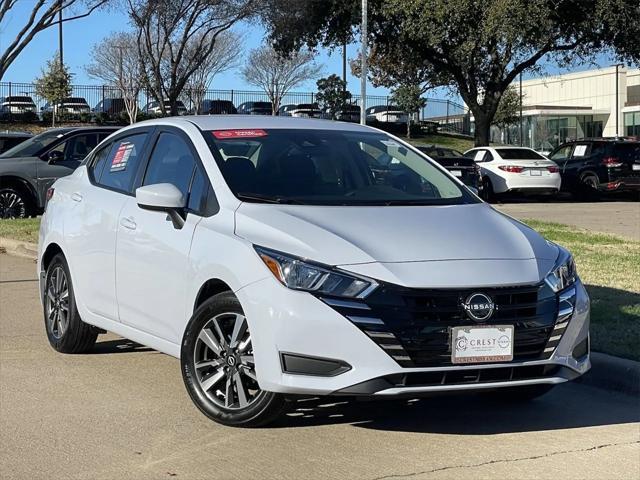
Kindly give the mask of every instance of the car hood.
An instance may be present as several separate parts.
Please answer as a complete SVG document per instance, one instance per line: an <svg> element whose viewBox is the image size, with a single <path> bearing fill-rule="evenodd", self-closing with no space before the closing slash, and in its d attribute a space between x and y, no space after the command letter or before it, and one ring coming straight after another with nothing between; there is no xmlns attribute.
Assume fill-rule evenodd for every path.
<svg viewBox="0 0 640 480"><path fill-rule="evenodd" d="M451 206L398 206L384 207L304 206L242 203L236 212L236 234L255 244L326 264L344 266L376 263L387 264L418 262L467 261L530 261L545 260L545 268L557 258L558 250L530 228L483 203Z"/></svg>

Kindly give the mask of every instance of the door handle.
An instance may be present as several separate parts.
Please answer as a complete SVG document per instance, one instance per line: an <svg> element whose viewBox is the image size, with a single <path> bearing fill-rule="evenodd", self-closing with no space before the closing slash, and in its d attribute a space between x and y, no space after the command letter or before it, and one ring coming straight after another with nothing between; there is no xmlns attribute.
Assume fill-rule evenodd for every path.
<svg viewBox="0 0 640 480"><path fill-rule="evenodd" d="M72 200L77 201L75 202L80 202L83 200L83 196L79 193L78 192L74 192L71 196Z"/></svg>
<svg viewBox="0 0 640 480"><path fill-rule="evenodd" d="M135 230L137 226L136 222L134 221L133 217L124 217L120 219L120 225L130 230Z"/></svg>

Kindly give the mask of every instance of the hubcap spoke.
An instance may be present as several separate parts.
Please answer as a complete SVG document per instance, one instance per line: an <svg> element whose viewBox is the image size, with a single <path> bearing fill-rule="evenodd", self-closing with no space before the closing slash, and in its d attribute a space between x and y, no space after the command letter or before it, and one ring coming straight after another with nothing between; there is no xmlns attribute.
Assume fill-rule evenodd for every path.
<svg viewBox="0 0 640 480"><path fill-rule="evenodd" d="M205 379L201 384L204 391L207 391L216 384L223 378L224 378L226 374L224 369L220 368L214 373L210 376Z"/></svg>
<svg viewBox="0 0 640 480"><path fill-rule="evenodd" d="M257 378L254 371L251 369L245 366L241 366L239 370L241 372L248 377L257 382Z"/></svg>
<svg viewBox="0 0 640 480"><path fill-rule="evenodd" d="M247 324L246 319L243 315L238 314L235 318L234 327L231 337L230 342L230 347L233 349L237 347L239 341L243 338L247 328Z"/></svg>
<svg viewBox="0 0 640 480"><path fill-rule="evenodd" d="M200 333L198 338L213 351L216 355L220 355L221 351L221 348L218 342L213 333L210 329L204 328Z"/></svg>
<svg viewBox="0 0 640 480"><path fill-rule="evenodd" d="M215 368L220 366L224 364L224 360L222 359L216 359L214 360L202 361L195 364L195 369L200 369L208 367L213 367Z"/></svg>
<svg viewBox="0 0 640 480"><path fill-rule="evenodd" d="M235 371L233 377L238 397L239 406L244 407L248 405L247 394L243 383L240 375L238 371Z"/></svg>
<svg viewBox="0 0 640 480"><path fill-rule="evenodd" d="M217 318L213 318L212 321L220 342L220 347L225 350L228 348L227 341L225 336L221 329L218 321Z"/></svg>
<svg viewBox="0 0 640 480"><path fill-rule="evenodd" d="M227 379L225 391L225 406L228 407L232 406L234 402L233 397L234 397L233 392L233 386L232 377L228 375Z"/></svg>

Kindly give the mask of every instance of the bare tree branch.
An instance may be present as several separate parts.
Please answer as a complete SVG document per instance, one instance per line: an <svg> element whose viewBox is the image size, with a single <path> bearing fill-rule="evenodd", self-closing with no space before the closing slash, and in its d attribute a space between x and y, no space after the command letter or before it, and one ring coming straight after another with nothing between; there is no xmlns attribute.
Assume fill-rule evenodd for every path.
<svg viewBox="0 0 640 480"><path fill-rule="evenodd" d="M272 104L272 114L276 115L283 97L293 88L308 80L317 78L322 70L322 66L315 63L315 55L310 50L303 50L282 55L269 46L265 46L251 51L249 58L241 72L246 82L262 89L268 96Z"/></svg>
<svg viewBox="0 0 640 480"><path fill-rule="evenodd" d="M21 27L16 36L0 54L0 79L1 81L11 64L39 32L59 23L58 16L60 11L72 11L73 7L82 5L83 12L64 18L61 22L67 22L88 16L97 9L105 5L109 0L60 0L47 2L46 0L36 0L28 17L21 22ZM0 22L2 22L9 11L17 4L17 0L3 0L0 9Z"/></svg>

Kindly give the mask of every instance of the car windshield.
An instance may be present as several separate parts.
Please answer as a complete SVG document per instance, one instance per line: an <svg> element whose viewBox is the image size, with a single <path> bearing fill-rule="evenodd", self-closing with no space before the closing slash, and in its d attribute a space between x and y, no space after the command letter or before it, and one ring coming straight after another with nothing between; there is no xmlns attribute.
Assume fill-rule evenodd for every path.
<svg viewBox="0 0 640 480"><path fill-rule="evenodd" d="M505 149L498 149L496 150L502 159L509 160L544 160L545 158L541 155L534 151L529 149L516 149L518 148L511 149L507 148Z"/></svg>
<svg viewBox="0 0 640 480"><path fill-rule="evenodd" d="M426 158L383 133L302 129L286 130L282 129L266 130L237 130L207 131L202 133L209 144L227 183L238 199L251 202L314 205L446 205L468 203L477 203L477 199Z"/></svg>
<svg viewBox="0 0 640 480"><path fill-rule="evenodd" d="M51 130L30 138L16 146L8 150L1 155L3 157L23 157L36 156L39 152L47 147L64 135L68 131L64 130Z"/></svg>

